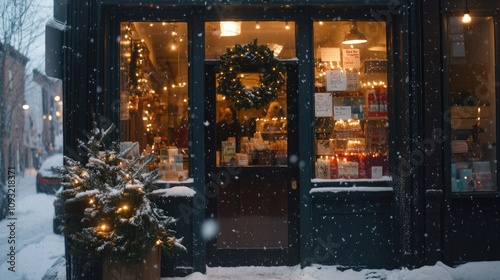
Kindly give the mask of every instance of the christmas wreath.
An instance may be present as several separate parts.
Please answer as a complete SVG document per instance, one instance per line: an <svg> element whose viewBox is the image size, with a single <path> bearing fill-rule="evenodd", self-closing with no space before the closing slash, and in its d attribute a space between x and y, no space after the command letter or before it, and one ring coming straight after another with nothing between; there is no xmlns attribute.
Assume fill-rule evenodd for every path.
<svg viewBox="0 0 500 280"><path fill-rule="evenodd" d="M279 88L284 84L285 68L284 64L274 57L274 53L265 45L258 45L256 39L255 41L244 45L235 45L234 49L228 49L226 53L222 54L217 68L219 75L217 79L218 83L217 92L225 96L226 100L233 102L236 109L243 109L260 108L269 104L277 98ZM259 78L260 86L251 88L245 87L242 83L240 73L244 72L260 72Z"/></svg>

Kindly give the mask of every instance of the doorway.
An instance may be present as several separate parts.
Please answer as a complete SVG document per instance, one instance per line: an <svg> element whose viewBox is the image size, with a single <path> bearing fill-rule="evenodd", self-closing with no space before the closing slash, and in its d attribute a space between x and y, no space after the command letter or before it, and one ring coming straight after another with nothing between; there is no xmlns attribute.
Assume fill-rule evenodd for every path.
<svg viewBox="0 0 500 280"><path fill-rule="evenodd" d="M206 254L208 266L284 265L296 265L299 259L299 194L297 89L298 77L296 63L286 62L286 82L281 88L277 98L266 107L248 110L235 110L232 104L216 93L217 84L215 64L207 63L205 69L206 102L205 111L207 122L205 133L206 171L206 206L207 220L214 220L217 227L217 233L207 243ZM228 127L236 127L237 133L226 131ZM253 73L248 73L248 81L254 80Z"/></svg>

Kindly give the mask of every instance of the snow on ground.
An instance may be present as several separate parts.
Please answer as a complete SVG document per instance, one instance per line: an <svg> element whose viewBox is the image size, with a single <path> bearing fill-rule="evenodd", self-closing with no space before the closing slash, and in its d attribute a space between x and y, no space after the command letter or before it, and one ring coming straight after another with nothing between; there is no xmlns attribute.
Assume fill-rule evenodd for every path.
<svg viewBox="0 0 500 280"><path fill-rule="evenodd" d="M12 220L0 220L0 280L40 280L65 280L64 245L64 237L52 233L53 202L54 196L43 194L36 194L35 183L36 172L32 172L23 177L17 178L16 188L15 239L15 272L8 271L10 264L8 254L12 245L8 243L10 232L8 225ZM417 269L377 270L364 269L360 271L348 270L340 270L335 266L325 266L315 265L302 269L298 266L288 267L267 267L207 268L207 274L194 273L185 277L161 278L165 280L222 280L226 279L243 280L327 280L335 279L348 280L369 280L374 279L397 280L495 280L500 279L500 261L484 262L469 263L453 268L447 266L440 262L432 266L425 266Z"/></svg>
<svg viewBox="0 0 500 280"><path fill-rule="evenodd" d="M28 172L24 177L16 176L16 191L14 215L12 220L5 219L0 222L0 278L7 280L30 280L41 279L49 267L60 257L64 255L64 239L62 236L53 234L52 227L52 220L54 212L53 204L54 196L45 194L37 194L35 184L36 172ZM14 254L11 253L11 245L13 249Z"/></svg>
<svg viewBox="0 0 500 280"><path fill-rule="evenodd" d="M365 269L360 271L348 270L340 270L334 266L325 266L315 265L302 269L298 266L290 267L265 267L211 268L207 268L207 274L194 273L186 277L166 278L161 279L176 280L223 280L227 279L250 280L326 280L338 279L341 280L369 280L373 279L400 280L496 280L500 279L500 261L495 262L480 262L464 264L455 268L451 268L440 262L433 266L426 266L416 269L410 270L406 269L390 270L377 270Z"/></svg>

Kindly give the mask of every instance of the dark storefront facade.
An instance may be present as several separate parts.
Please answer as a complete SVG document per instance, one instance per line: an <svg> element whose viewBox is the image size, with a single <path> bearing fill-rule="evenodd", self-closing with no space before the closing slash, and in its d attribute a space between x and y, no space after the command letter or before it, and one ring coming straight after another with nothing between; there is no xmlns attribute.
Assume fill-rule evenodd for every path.
<svg viewBox="0 0 500 280"><path fill-rule="evenodd" d="M206 266L327 264L351 267L389 268L430 264L441 261L454 266L467 261L500 260L500 194L498 184L496 139L499 48L498 13L500 5L495 1L446 1L154 1L102 0L98 1L56 0L54 12L55 22L47 25L47 73L64 81L65 155L81 158L77 143L92 126L92 111L96 112L100 125L118 124L114 138L125 144L139 142L139 153L156 153L162 188L180 185L192 188L196 193L188 202L173 206L188 229L187 271L205 271ZM277 96L262 106L255 105L256 99L246 105L242 99L230 100L231 94L221 94L225 77L235 74L246 90L259 87L259 77L274 71L267 60L259 66L235 65L221 68L221 55L242 45L251 51L253 41L272 50L283 68ZM218 227L215 236L206 237L205 225L214 221ZM467 8L473 21L463 24L462 17ZM248 52L240 51L238 55L249 57Z"/></svg>

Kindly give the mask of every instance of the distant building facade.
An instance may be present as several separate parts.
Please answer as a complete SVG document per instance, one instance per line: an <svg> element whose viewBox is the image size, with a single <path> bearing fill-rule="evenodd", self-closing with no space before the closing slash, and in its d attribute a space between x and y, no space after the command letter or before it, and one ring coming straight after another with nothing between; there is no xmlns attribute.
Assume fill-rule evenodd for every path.
<svg viewBox="0 0 500 280"><path fill-rule="evenodd" d="M0 143L2 147L0 154L4 166L2 177L6 174L8 168L14 168L18 171L24 170L23 136L24 132L24 115L22 106L24 102L25 78L26 65L29 59L11 46L0 44L0 65L3 82L2 84L3 106L0 110L2 111L2 123L0 127L1 138Z"/></svg>
<svg viewBox="0 0 500 280"><path fill-rule="evenodd" d="M26 151L26 167L37 169L43 160L47 155L61 150L62 146L62 141L60 141L62 137L62 81L50 78L37 69L33 69L31 75L27 75L26 82L26 99L25 104L29 106L26 112L25 127L24 144Z"/></svg>

